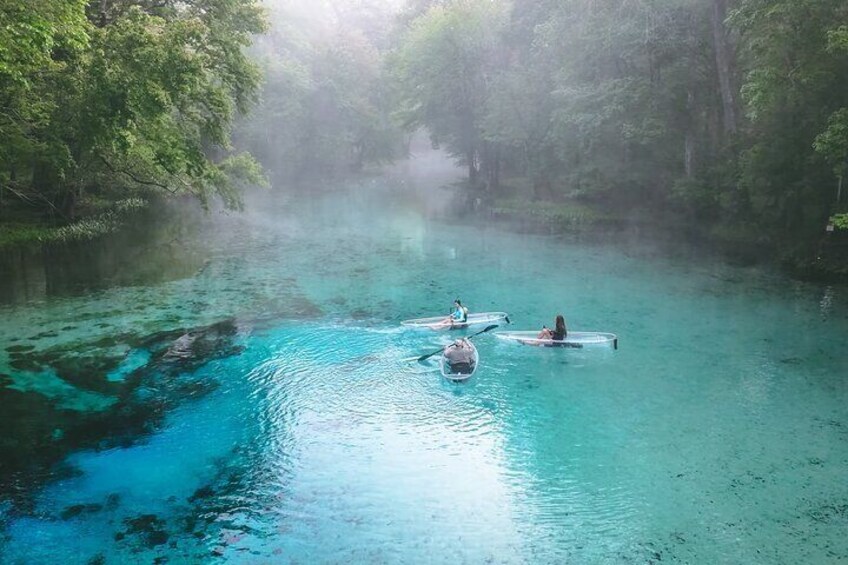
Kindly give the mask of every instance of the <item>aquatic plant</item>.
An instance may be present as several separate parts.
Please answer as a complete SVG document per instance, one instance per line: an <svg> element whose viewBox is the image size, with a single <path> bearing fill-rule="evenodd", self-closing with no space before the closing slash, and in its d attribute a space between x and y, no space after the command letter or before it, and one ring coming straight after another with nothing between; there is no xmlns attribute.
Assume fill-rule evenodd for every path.
<svg viewBox="0 0 848 565"><path fill-rule="evenodd" d="M841 230L848 230L848 213L843 213L834 215L830 218L830 222L836 229Z"/></svg>

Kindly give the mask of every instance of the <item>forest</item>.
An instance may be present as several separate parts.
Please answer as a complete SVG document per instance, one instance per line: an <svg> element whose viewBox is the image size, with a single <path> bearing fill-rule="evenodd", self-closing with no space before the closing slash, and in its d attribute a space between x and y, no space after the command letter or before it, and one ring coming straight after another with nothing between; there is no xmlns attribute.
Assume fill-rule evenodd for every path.
<svg viewBox="0 0 848 565"><path fill-rule="evenodd" d="M109 230L150 199L183 194L238 210L244 191L271 184L277 190L312 179L356 174L371 165L406 158L411 134L423 131L467 170L467 188L495 209L517 214L566 210L591 218L612 218L690 233L726 249L742 247L805 270L848 274L848 209L843 182L848 167L848 5L842 0L538 0L526 3L501 0L326 0L307 3L289 0L5 0L0 15L0 241L91 237Z"/></svg>

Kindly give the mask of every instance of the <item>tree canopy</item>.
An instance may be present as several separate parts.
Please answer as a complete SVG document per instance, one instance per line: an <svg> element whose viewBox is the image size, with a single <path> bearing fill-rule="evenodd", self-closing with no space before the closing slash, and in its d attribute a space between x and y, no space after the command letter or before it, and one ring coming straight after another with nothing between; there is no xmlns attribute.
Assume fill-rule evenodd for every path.
<svg viewBox="0 0 848 565"><path fill-rule="evenodd" d="M23 201L66 221L85 211L152 191L220 198L230 207L240 206L239 188L263 181L259 162L280 184L308 176L342 174L402 156L404 135L423 129L467 169L471 186L498 197L542 203L574 201L616 214L696 227L702 234L728 243L751 242L790 254L814 255L827 223L841 228L848 207L842 186L848 167L848 10L845 0L661 0L650 2L575 0L395 0L267 0L267 15L257 0L6 0L0 9L0 202Z"/></svg>
<svg viewBox="0 0 848 565"><path fill-rule="evenodd" d="M259 169L250 156L233 152L229 141L232 121L238 112L248 109L261 82L258 70L244 52L253 35L266 29L263 12L255 0L121 1L10 0L0 8L0 28L6 31L0 41L0 96L4 106L0 118L0 182L5 190L25 202L41 203L67 221L76 217L79 205L89 206L150 190L195 194L205 202L213 195L219 195L231 207L239 206L238 184L261 182Z"/></svg>
<svg viewBox="0 0 848 565"><path fill-rule="evenodd" d="M848 168L848 7L840 0L665 0L658 2L567 0L528 2L449 0L441 2L410 2L393 66L404 101L399 110L407 126L424 126L469 168L471 180L493 192L535 200L580 199L625 214L641 210L649 217L670 217L696 224L716 237L757 241L785 251L812 253L831 214L846 211L836 189ZM475 177L476 170L489 171L482 180Z"/></svg>

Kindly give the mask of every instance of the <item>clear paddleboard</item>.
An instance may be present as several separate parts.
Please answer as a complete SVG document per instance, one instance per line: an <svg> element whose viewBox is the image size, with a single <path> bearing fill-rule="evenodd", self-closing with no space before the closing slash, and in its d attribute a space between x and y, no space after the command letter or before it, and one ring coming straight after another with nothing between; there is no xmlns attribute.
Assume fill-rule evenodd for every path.
<svg viewBox="0 0 848 565"><path fill-rule="evenodd" d="M469 314L465 323L447 322L448 316L442 316L406 320L400 323L406 327L438 330L457 329L487 325L501 322L507 320L508 316L506 312L485 312Z"/></svg>
<svg viewBox="0 0 848 565"><path fill-rule="evenodd" d="M494 333L497 337L504 340L513 341L527 345L547 347L564 347L581 348L585 346L593 346L606 345L611 346L617 349L618 343L618 339L616 335L611 333L597 332L567 332L565 340L541 339L538 338L539 330L534 331L524 331L502 332Z"/></svg>

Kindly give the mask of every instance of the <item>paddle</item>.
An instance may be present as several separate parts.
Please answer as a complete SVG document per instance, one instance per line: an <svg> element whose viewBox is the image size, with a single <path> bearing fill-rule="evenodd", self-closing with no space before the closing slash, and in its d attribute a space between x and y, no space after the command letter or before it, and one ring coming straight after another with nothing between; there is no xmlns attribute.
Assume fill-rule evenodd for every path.
<svg viewBox="0 0 848 565"><path fill-rule="evenodd" d="M446 347L443 347L431 353L418 357L417 360L418 362L422 362L435 355L441 352L449 347L455 346L455 343L452 343ZM470 339L476 336L490 331L500 326L493 324L480 331L476 333L466 337L465 339ZM409 360L413 360L417 358L412 358Z"/></svg>

